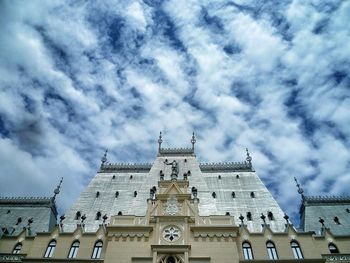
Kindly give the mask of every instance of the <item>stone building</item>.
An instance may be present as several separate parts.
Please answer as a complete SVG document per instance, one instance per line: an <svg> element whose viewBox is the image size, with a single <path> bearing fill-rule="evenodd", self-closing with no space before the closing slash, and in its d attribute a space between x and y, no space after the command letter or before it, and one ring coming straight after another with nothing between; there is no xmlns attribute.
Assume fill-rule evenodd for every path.
<svg viewBox="0 0 350 263"><path fill-rule="evenodd" d="M301 215L301 230L294 227L255 172L248 150L246 160L242 162L199 164L194 151L196 140L193 133L190 148L163 148L161 134L158 141L159 145L155 161L151 164L112 164L107 161L107 151L103 157L100 168L96 175L67 213L59 218L59 223L53 227L49 215L43 227L34 226L37 216L33 215L33 223L22 226L22 230L10 231L15 218L10 222L3 214L6 209L0 208L0 226L4 229L0 241L0 262L69 262L86 262L90 261L132 263L222 263L251 261L256 262L269 262L273 259L277 262L350 262L349 203L348 198L318 198L306 197L299 185L299 192L302 196ZM51 210L55 219L57 216L53 198L50 198Z"/></svg>

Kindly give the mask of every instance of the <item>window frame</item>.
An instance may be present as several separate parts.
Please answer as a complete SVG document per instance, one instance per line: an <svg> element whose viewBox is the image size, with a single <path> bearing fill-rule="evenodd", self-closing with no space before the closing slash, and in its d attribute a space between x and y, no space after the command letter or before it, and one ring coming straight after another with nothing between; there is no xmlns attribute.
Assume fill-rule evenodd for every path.
<svg viewBox="0 0 350 263"><path fill-rule="evenodd" d="M274 242L270 241L267 241L266 243L266 247L269 259L272 260L278 260L278 255L276 247Z"/></svg>
<svg viewBox="0 0 350 263"><path fill-rule="evenodd" d="M242 244L242 250L243 256L245 260L253 260L254 258L252 247L250 243L251 242L245 241Z"/></svg>
<svg viewBox="0 0 350 263"><path fill-rule="evenodd" d="M23 246L21 242L18 242L14 247L12 253L13 254L19 254L21 251Z"/></svg>
<svg viewBox="0 0 350 263"><path fill-rule="evenodd" d="M103 241L101 240L99 240L95 242L92 253L91 258L92 259L100 259L101 257L103 245Z"/></svg>
<svg viewBox="0 0 350 263"><path fill-rule="evenodd" d="M303 255L301 248L299 244L296 240L292 240L290 244L291 244L291 248L295 259L302 259L304 258Z"/></svg>
<svg viewBox="0 0 350 263"><path fill-rule="evenodd" d="M48 245L44 254L44 258L50 258L52 257L54 252L57 245L57 241L55 240L51 240Z"/></svg>
<svg viewBox="0 0 350 263"><path fill-rule="evenodd" d="M74 240L70 248L67 258L72 259L76 258L80 245L80 244L79 240L75 240L75 242Z"/></svg>

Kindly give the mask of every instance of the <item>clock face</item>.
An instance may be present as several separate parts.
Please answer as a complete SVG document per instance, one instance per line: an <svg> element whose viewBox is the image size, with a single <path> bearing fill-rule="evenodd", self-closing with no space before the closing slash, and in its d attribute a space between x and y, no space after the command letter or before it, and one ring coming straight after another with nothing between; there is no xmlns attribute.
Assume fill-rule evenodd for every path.
<svg viewBox="0 0 350 263"><path fill-rule="evenodd" d="M164 228L163 233L163 237L166 241L173 242L179 239L181 235L181 231L177 226L171 225L173 226L168 226Z"/></svg>

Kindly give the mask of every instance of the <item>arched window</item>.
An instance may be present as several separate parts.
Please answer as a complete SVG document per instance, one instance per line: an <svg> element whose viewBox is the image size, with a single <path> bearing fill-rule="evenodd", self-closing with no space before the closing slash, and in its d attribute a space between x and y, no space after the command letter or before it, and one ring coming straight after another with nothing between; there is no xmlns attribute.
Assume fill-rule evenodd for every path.
<svg viewBox="0 0 350 263"><path fill-rule="evenodd" d="M331 254L332 252L332 254L335 253L339 253L339 251L337 247L334 243L329 243L328 247Z"/></svg>
<svg viewBox="0 0 350 263"><path fill-rule="evenodd" d="M12 254L19 254L22 248L22 244L21 243L17 243L14 248Z"/></svg>
<svg viewBox="0 0 350 263"><path fill-rule="evenodd" d="M56 246L56 242L57 241L53 240L48 244L48 246L44 255L45 258L51 258L54 252Z"/></svg>
<svg viewBox="0 0 350 263"><path fill-rule="evenodd" d="M293 252L295 260L296 259L303 259L303 255L300 247L298 242L294 240L291 243L291 248Z"/></svg>
<svg viewBox="0 0 350 263"><path fill-rule="evenodd" d="M70 250L69 251L68 258L76 258L77 254L80 244L80 242L78 241L74 241L71 246Z"/></svg>
<svg viewBox="0 0 350 263"><path fill-rule="evenodd" d="M278 259L277 251L275 245L272 241L268 241L266 244L267 251L269 258L269 259L274 260Z"/></svg>
<svg viewBox="0 0 350 263"><path fill-rule="evenodd" d="M249 242L245 241L245 243L244 241L242 245L243 251L244 259L248 260L252 260L254 259L251 245Z"/></svg>
<svg viewBox="0 0 350 263"><path fill-rule="evenodd" d="M103 244L103 242L101 241L97 241L94 246L93 251L91 258L94 259L99 259L101 255Z"/></svg>

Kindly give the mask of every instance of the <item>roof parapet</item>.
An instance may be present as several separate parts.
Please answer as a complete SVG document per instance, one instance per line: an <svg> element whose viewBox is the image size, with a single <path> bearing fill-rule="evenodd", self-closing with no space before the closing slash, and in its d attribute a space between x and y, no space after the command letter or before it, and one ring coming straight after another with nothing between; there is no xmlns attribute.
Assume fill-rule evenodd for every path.
<svg viewBox="0 0 350 263"><path fill-rule="evenodd" d="M243 162L235 162L215 163L200 163L199 166L202 172L204 171L208 172L225 171L229 172L242 171L250 171L250 172L254 171L254 170L250 163L249 163L245 161Z"/></svg>
<svg viewBox="0 0 350 263"><path fill-rule="evenodd" d="M178 155L194 155L194 148L161 148L160 147L158 156Z"/></svg>
<svg viewBox="0 0 350 263"><path fill-rule="evenodd" d="M99 172L102 173L118 171L122 171L129 172L127 171L140 172L149 172L152 166L152 163L117 163L113 164L109 163L106 163L101 165Z"/></svg>
<svg viewBox="0 0 350 263"><path fill-rule="evenodd" d="M304 203L312 204L319 203L350 203L350 196L304 196Z"/></svg>

